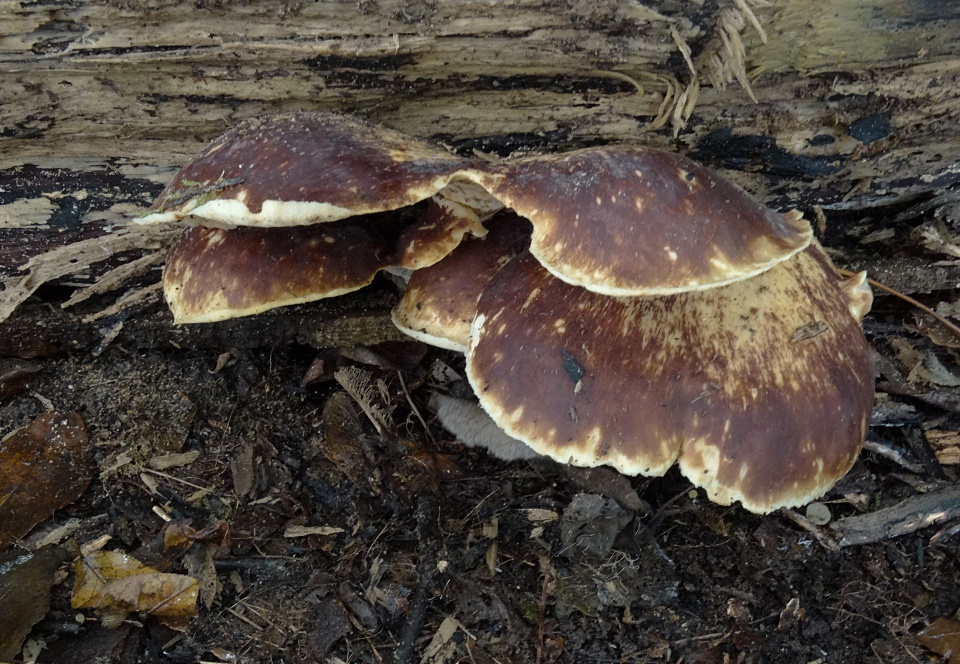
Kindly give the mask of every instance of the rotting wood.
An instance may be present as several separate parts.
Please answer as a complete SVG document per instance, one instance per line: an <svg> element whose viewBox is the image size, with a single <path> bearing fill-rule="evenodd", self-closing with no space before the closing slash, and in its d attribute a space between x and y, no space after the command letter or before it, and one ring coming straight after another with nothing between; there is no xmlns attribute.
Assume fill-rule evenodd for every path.
<svg viewBox="0 0 960 664"><path fill-rule="evenodd" d="M177 348L197 350L249 349L297 343L319 347L346 347L409 339L392 324L390 317L390 298L380 294L370 293L335 301L323 301L267 312L258 316L196 326L173 326L170 313L156 305L133 315L109 318L87 325L81 324L81 312L52 310L47 305L25 306L0 326L0 357L34 358L95 350L115 326L121 325L118 335L110 342L131 349L162 349Z"/></svg>
<svg viewBox="0 0 960 664"><path fill-rule="evenodd" d="M838 536L838 543L842 547L871 543L908 534L929 526L941 524L960 517L960 486L949 484L939 490L909 498L896 505L863 515L851 516L837 521L830 527Z"/></svg>
<svg viewBox="0 0 960 664"><path fill-rule="evenodd" d="M237 2L90 3L68 0L39 4L7 1L0 5L0 70L5 71L0 93L0 169L39 168L28 180L63 179L94 172L110 177L164 180L205 142L245 117L293 109L342 110L466 150L563 149L600 141L646 142L692 152L706 162L743 173L736 178L771 201L858 205L902 196L957 181L960 150L960 10L951 3L913 2L905 13L899 0L712 1L685 8L667 0L552 3L468 1L449 3L392 0L348 6L335 1L245 4ZM672 138L673 107L694 82L696 102L678 140ZM701 82L748 81L757 104L737 82L721 90ZM865 181L870 184L847 201L844 197Z"/></svg>
<svg viewBox="0 0 960 664"><path fill-rule="evenodd" d="M9 287L23 276L17 269L32 257L68 243L109 234L145 208L175 171L209 140L246 117L298 109L343 111L445 144L460 152L555 151L608 142L646 143L678 150L711 165L773 206L837 211L866 209L923 197L960 181L960 6L927 0L912 2L907 13L899 0L737 0L679 4L671 0L542 2L465 0L455 3L391 0L345 5L337 1L256 3L167 0L156 3L65 0L37 3L1 0L0 13L0 277ZM71 282L89 283L88 274L70 275Z"/></svg>

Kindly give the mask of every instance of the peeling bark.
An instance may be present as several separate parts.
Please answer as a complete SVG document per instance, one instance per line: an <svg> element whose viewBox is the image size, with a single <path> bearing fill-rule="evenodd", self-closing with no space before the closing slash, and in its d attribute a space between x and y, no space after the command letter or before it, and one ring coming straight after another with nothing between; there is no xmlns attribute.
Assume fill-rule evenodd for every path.
<svg viewBox="0 0 960 664"><path fill-rule="evenodd" d="M298 109L343 111L442 143L459 152L555 151L608 142L647 143L684 152L716 168L775 208L801 207L845 214L915 200L958 183L960 172L960 6L931 0L791 0L707 0L703 2L590 0L433 3L425 0L278 2L130 0L24 2L2 0L0 8L0 278L16 279L17 268L31 257L60 245L108 233L145 208L175 171L208 141L246 117Z"/></svg>

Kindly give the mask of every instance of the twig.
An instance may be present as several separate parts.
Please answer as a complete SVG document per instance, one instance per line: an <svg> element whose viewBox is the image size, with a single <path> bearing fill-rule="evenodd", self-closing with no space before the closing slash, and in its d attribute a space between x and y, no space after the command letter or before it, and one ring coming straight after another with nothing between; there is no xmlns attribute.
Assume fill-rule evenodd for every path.
<svg viewBox="0 0 960 664"><path fill-rule="evenodd" d="M425 493L419 496L417 504L416 515L420 557L417 569L418 586L411 601L407 622L403 630L400 645L395 653L393 664L409 664L413 655L414 644L424 625L429 599L436 584L436 577L440 572L437 566L437 526L439 515L439 503L433 495Z"/></svg>
<svg viewBox="0 0 960 664"><path fill-rule="evenodd" d="M894 506L863 515L849 517L839 520L833 524L832 529L840 535L839 543L841 547L870 543L911 533L925 527L939 524L960 517L960 485L951 484L940 490L909 498Z"/></svg>
<svg viewBox="0 0 960 664"><path fill-rule="evenodd" d="M198 485L174 476L166 473L147 468L140 468L139 472L161 477L171 481L173 481L181 483L192 488L200 491L213 492L212 488Z"/></svg>
<svg viewBox="0 0 960 664"><path fill-rule="evenodd" d="M903 453L878 439L873 440L869 438L863 444L864 449L868 450L891 460L910 471L923 475L926 471L925 466L907 459Z"/></svg>
<svg viewBox="0 0 960 664"><path fill-rule="evenodd" d="M545 566L539 609L538 630L538 639L536 651L536 664L541 664L545 637L544 630L544 619L546 608L546 602L548 594L549 572L549 567Z"/></svg>
<svg viewBox="0 0 960 664"><path fill-rule="evenodd" d="M954 333L960 336L960 327L940 315L930 308L913 298L871 278L867 278L867 283L871 286L901 299L933 317ZM842 276L851 277L857 274L848 270L837 268L837 270Z"/></svg>
<svg viewBox="0 0 960 664"><path fill-rule="evenodd" d="M836 541L823 529L813 523L808 519L794 510L785 508L781 508L780 513L811 534L826 549L832 552L836 552L840 551L840 547Z"/></svg>
<svg viewBox="0 0 960 664"><path fill-rule="evenodd" d="M949 526L947 526L938 531L929 541L930 544L936 544L942 541L960 533L960 523L956 523Z"/></svg>
<svg viewBox="0 0 960 664"><path fill-rule="evenodd" d="M426 434L430 441L435 444L436 441L419 410L415 404L407 387L401 371L397 372L402 390L413 412L423 427Z"/></svg>

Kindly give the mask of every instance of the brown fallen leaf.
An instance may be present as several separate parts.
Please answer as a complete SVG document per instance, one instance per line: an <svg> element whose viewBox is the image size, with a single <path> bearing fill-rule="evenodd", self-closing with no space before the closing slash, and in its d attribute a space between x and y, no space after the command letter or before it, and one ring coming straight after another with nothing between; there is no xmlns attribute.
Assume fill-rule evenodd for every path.
<svg viewBox="0 0 960 664"><path fill-rule="evenodd" d="M940 617L935 620L917 635L918 640L928 649L945 657L945 664L957 664L960 660L960 620L945 618Z"/></svg>
<svg viewBox="0 0 960 664"><path fill-rule="evenodd" d="M217 550L216 544L208 543L200 543L192 548L183 556L183 564L190 577L195 578L198 584L198 595L204 606L209 609L213 604L222 588L215 569L214 556Z"/></svg>
<svg viewBox="0 0 960 664"><path fill-rule="evenodd" d="M54 511L71 503L83 493L94 475L93 460L88 456L89 438L84 424L78 413L51 411L39 417L0 441L0 547L26 534L38 523L50 517Z"/></svg>
<svg viewBox="0 0 960 664"><path fill-rule="evenodd" d="M255 475L255 446L253 442L246 441L231 462L230 466L233 482L234 491L240 498L248 495L254 487Z"/></svg>
<svg viewBox="0 0 960 664"><path fill-rule="evenodd" d="M66 557L64 550L52 548L33 552L8 552L0 555L0 661L13 660L20 651L22 643L34 625L46 615L50 604L50 593L55 581L55 570Z"/></svg>
<svg viewBox="0 0 960 664"><path fill-rule="evenodd" d="M197 614L197 602L199 589L197 580L190 576L160 572L144 565L129 555L119 551L98 551L78 559L74 565L76 580L71 602L72 608L91 608L100 610L105 624L118 624L131 612L145 613L153 616L172 629L185 630L191 618Z"/></svg>
<svg viewBox="0 0 960 664"><path fill-rule="evenodd" d="M369 463L363 451L365 434L350 396L344 392L336 392L327 399L322 412L323 442L319 445L320 453L335 465L340 472L356 485L370 490L376 494L380 494L380 484L377 469Z"/></svg>
<svg viewBox="0 0 960 664"><path fill-rule="evenodd" d="M164 548L170 548L190 544L194 542L204 542L212 544L217 548L224 548L229 546L231 539L229 524L224 520L219 520L200 529L193 528L189 519L171 521L164 530Z"/></svg>

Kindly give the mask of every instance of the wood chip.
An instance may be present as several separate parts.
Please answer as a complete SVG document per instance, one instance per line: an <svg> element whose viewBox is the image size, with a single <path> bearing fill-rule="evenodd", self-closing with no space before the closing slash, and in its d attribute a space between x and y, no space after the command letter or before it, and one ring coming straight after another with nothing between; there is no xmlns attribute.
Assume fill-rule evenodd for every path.
<svg viewBox="0 0 960 664"><path fill-rule="evenodd" d="M343 528L327 526L310 527L304 526L290 526L284 530L284 537L289 538L296 538L314 535L327 536L338 534L344 532Z"/></svg>
<svg viewBox="0 0 960 664"><path fill-rule="evenodd" d="M937 429L931 429L924 432L927 441L933 450L936 457L941 465L955 465L960 464L960 432Z"/></svg>
<svg viewBox="0 0 960 664"><path fill-rule="evenodd" d="M162 470L189 465L195 461L202 453L198 450L182 453L174 453L156 456L150 459L147 463L148 467L155 470Z"/></svg>

